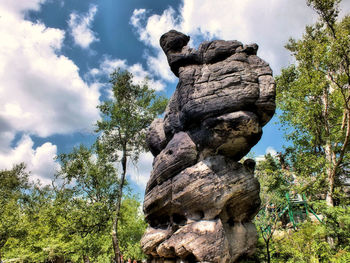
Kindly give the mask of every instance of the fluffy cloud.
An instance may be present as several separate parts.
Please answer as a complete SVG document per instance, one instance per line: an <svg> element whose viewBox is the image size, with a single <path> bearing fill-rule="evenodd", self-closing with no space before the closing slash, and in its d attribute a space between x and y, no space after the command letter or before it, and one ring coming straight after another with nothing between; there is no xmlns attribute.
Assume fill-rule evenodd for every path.
<svg viewBox="0 0 350 263"><path fill-rule="evenodd" d="M95 84L90 85L83 81L79 74L79 69L72 60L60 54L65 36L65 32L61 30L47 27L38 21L34 23L24 19L25 13L28 9L39 10L42 0L28 0L24 1L0 1L0 33L3 41L0 41L0 169L11 168L14 163L26 162L29 170L31 170L33 178L42 179L48 175L53 175L52 171L58 165L52 160L56 153L56 146L50 143L46 143L33 150L33 142L29 136L34 135L45 137L55 134L65 134L77 131L91 131L95 122L100 117L96 107L99 103L99 86ZM17 133L28 134L20 140L15 148L10 147Z"/></svg>
<svg viewBox="0 0 350 263"><path fill-rule="evenodd" d="M314 11L306 6L305 0L227 0L216 1L206 0L184 0L177 15L172 7L167 9L160 15L156 14L150 14L148 10L140 9L135 10L130 20L131 25L135 28L140 40L156 51L156 56L147 56L149 64L155 66L154 70L166 80L170 80L168 74L160 71L164 67L165 56L161 53L158 42L161 35L171 29L175 29L190 35L193 40L192 44L197 44L201 41L215 38L222 39L236 39L246 44L251 43L258 43L260 47L259 51L259 55L270 63L275 73L279 73L281 67L287 66L291 61L291 57L284 47L290 37L299 38L305 29L305 25L315 22L317 17ZM343 14L350 11L350 4L348 0L342 4ZM157 65L162 65L162 67L157 67Z"/></svg>
<svg viewBox="0 0 350 263"><path fill-rule="evenodd" d="M0 132L19 131L44 137L57 133L67 133L83 129L89 129L91 125L98 117L97 105L99 96L99 92L95 85L88 86L79 75L79 70L73 61L63 55L59 55L64 37L64 31L47 27L43 24L30 22L16 16L0 7L1 13L0 34L5 41L0 41L0 122L3 126Z"/></svg>
<svg viewBox="0 0 350 263"><path fill-rule="evenodd" d="M265 160L265 156L266 155L270 154L271 156L275 157L279 154L278 153L272 146L268 146L265 151L265 154L265 155L261 155L260 155L256 157L255 156L255 161L257 162Z"/></svg>
<svg viewBox="0 0 350 263"><path fill-rule="evenodd" d="M94 18L97 12L97 6L93 5L92 5L89 10L87 14L78 14L74 12L74 13L70 14L70 18L68 22L70 33L74 40L75 44L83 48L88 48L90 45L92 43L99 40L96 36L95 34L90 28Z"/></svg>
<svg viewBox="0 0 350 263"><path fill-rule="evenodd" d="M153 47L159 47L159 42L160 36L165 32L173 28L181 29L178 25L181 21L175 18L175 13L174 8L170 7L164 11L162 15L152 15L147 18L147 13L145 9L138 9L134 10L133 14L130 20L131 25L133 25L137 32L140 40L144 42L144 43Z"/></svg>
<svg viewBox="0 0 350 263"><path fill-rule="evenodd" d="M150 87L157 91L163 90L165 86L163 82L155 79L150 76L153 76L146 71L140 63L137 63L132 65L128 65L126 60L116 59L112 59L106 56L100 64L99 68L94 68L90 70L87 78L93 79L93 81L102 75L108 76L115 70L119 68L122 70L127 70L133 74L133 79L134 83L138 84L142 84L145 78L149 78L148 83Z"/></svg>
<svg viewBox="0 0 350 263"><path fill-rule="evenodd" d="M51 180L56 172L60 166L54 159L57 153L57 147L48 142L33 150L34 143L28 135L24 135L17 144L15 148L8 148L4 151L0 152L0 169L11 169L14 164L18 164L22 162L26 164L28 171L31 171L30 178L31 181L39 181L45 185L51 184Z"/></svg>
<svg viewBox="0 0 350 263"><path fill-rule="evenodd" d="M131 163L129 163L128 170L128 176L129 178L143 189L145 189L147 183L151 173L152 168L153 156L150 152L146 152L148 153L143 153L140 155L138 163L135 165Z"/></svg>
<svg viewBox="0 0 350 263"><path fill-rule="evenodd" d="M155 56L149 55L151 54L146 54L147 65L150 72L154 75L168 82L174 82L176 79L175 75L171 72L167 59L162 50L158 49L160 50L157 50L157 54Z"/></svg>
<svg viewBox="0 0 350 263"><path fill-rule="evenodd" d="M164 11L162 15L152 15L147 18L147 13L145 9L135 9L131 18L130 23L134 28L139 37L139 39L147 45L152 48L152 53L146 52L145 57L147 61L147 65L151 73L160 78L166 81L170 82L174 82L175 78L174 74L170 71L167 60L163 52L159 46L159 40L161 35L171 29L176 29L181 30L177 24L179 21L175 17L175 11L170 7Z"/></svg>
<svg viewBox="0 0 350 263"><path fill-rule="evenodd" d="M272 156L276 156L277 155L277 151L271 146L270 146L268 147L267 147L265 152L267 153L265 154L270 154Z"/></svg>
<svg viewBox="0 0 350 263"><path fill-rule="evenodd" d="M40 5L47 1L45 0L35 0L15 1L8 1L4 0L6 1L1 1L0 5L5 9L15 15L21 16L23 12L27 11L28 10L38 10L40 9Z"/></svg>

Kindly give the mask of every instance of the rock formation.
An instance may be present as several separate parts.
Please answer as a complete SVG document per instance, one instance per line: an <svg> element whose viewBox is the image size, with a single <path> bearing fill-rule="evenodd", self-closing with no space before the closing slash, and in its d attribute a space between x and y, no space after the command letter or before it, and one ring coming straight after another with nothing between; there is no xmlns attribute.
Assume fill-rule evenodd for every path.
<svg viewBox="0 0 350 263"><path fill-rule="evenodd" d="M219 40L202 43L197 50L188 47L189 37L179 32L172 30L161 37L160 44L167 57L172 72L180 79L175 92L170 100L163 119L156 119L152 124L147 135L147 142L154 157L153 170L146 188L144 204L144 213L149 226L141 241L142 249L150 258L148 262L234 262L254 252L256 239L256 227L250 222L256 214L260 205L259 192L259 184L254 175L255 161L248 159L242 163L238 162L259 140L262 134L262 128L271 118L275 110L275 85L269 65L257 56L258 45L244 45L237 41L227 41Z"/></svg>

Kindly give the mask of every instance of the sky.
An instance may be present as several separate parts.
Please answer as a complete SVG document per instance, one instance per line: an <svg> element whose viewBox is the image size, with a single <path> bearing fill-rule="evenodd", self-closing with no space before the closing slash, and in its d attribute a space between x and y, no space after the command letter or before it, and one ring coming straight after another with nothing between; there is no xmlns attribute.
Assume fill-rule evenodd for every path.
<svg viewBox="0 0 350 263"><path fill-rule="evenodd" d="M129 0L125 1L105 0L0 0L0 169L10 169L14 164L25 162L31 174L31 180L39 180L43 184L49 184L60 164L54 159L58 154L70 152L74 146L82 144L91 145L96 138L95 123L100 117L97 106L109 93L108 76L116 68L126 69L133 73L135 83L142 81L146 77L150 78L150 86L161 94L170 97L176 87L177 79L169 69L165 56L159 47L159 37L172 28L191 36L190 46L197 47L202 41L215 39L238 40L246 44L255 43L259 45L258 55L269 63L276 75L280 74L281 69L293 63L293 59L284 46L291 37L297 39L301 37L306 25L314 23L317 19L315 12L307 6L305 0L151 0ZM264 127L262 139L252 150L256 156L281 151L286 144L276 116ZM142 197L150 173L153 156L149 153L143 153L137 166L129 165L128 176L131 188ZM350 0L341 4L342 14L350 13Z"/></svg>

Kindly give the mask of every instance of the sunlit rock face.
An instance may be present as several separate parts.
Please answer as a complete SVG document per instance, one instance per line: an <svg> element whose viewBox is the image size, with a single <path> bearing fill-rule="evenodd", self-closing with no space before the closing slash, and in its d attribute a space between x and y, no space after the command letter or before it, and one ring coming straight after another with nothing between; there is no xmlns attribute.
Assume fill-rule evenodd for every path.
<svg viewBox="0 0 350 263"><path fill-rule="evenodd" d="M147 143L154 157L153 168L146 190L144 205L144 212L149 226L141 241L144 252L149 256L149 262L236 262L254 252L257 234L254 225L250 222L256 214L260 205L259 192L259 184L254 175L255 162L249 159L242 163L239 162L261 138L262 128L273 116L275 109L275 84L270 66L256 55L258 48L257 44L245 45L237 41L227 41L219 40L202 43L197 50L188 47L189 36L173 30L161 36L160 44L167 57L171 70L180 79L175 92L170 100L163 119L156 119L152 124L147 135Z"/></svg>

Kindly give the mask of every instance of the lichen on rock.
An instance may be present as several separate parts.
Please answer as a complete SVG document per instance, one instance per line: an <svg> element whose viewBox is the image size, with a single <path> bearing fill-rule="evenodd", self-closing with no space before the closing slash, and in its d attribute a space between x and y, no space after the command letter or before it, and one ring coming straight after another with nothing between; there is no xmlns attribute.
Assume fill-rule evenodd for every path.
<svg viewBox="0 0 350 263"><path fill-rule="evenodd" d="M149 262L234 262L254 252L256 240L256 229L251 221L260 207L259 184L254 175L255 161L248 159L243 164L239 162L261 138L262 128L273 116L275 109L275 84L270 66L256 55L258 48L257 44L245 45L238 41L217 40L202 43L197 50L188 47L189 37L172 29L161 37L160 44L167 57L170 68L179 79L176 90L170 100L163 119L156 119L152 124L147 135L147 143L154 157L153 168L146 190L144 205L144 213L149 226L141 241L144 252L149 256Z"/></svg>

